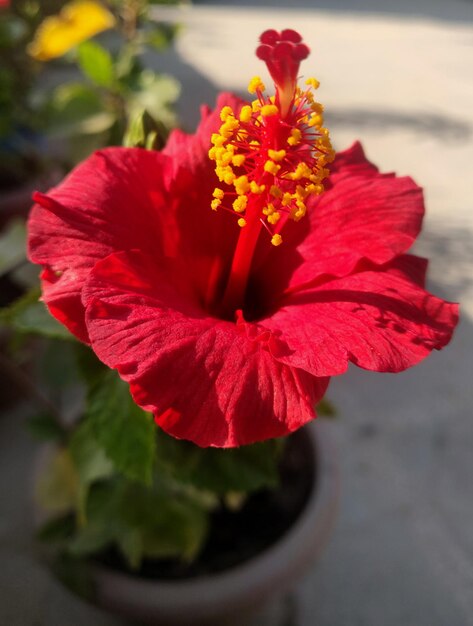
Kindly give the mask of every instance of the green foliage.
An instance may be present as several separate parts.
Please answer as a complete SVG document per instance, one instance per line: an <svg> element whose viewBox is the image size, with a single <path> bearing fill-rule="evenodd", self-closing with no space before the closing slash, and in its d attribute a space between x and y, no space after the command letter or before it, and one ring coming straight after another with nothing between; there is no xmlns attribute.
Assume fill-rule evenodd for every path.
<svg viewBox="0 0 473 626"><path fill-rule="evenodd" d="M114 471L113 465L106 456L103 450L96 441L90 422L86 420L81 422L71 437L69 449L79 481L76 497L75 507L78 517L82 524L86 524L86 508L89 491L93 483L96 481L108 478L113 475Z"/></svg>
<svg viewBox="0 0 473 626"><path fill-rule="evenodd" d="M231 492L249 492L264 488L275 488L278 483L278 464L283 444L282 440L273 440L232 449L200 448L192 443L174 439L159 429L157 440L157 464L158 470L180 482L221 495Z"/></svg>
<svg viewBox="0 0 473 626"><path fill-rule="evenodd" d="M50 454L45 458L42 472L36 485L37 499L42 508L46 511L53 517L64 515L75 509L77 501L79 485L79 479L70 451L66 448L62 446L56 449L52 449Z"/></svg>
<svg viewBox="0 0 473 626"><path fill-rule="evenodd" d="M114 117L112 112L104 109L99 93L91 86L73 82L59 85L52 93L49 104L49 132L53 135L92 134L105 132L111 127L114 121Z"/></svg>
<svg viewBox="0 0 473 626"><path fill-rule="evenodd" d="M150 415L146 413L135 404L130 395L128 385L121 380L114 371L107 371L104 375L98 378L91 388L88 399L88 405L85 418L90 424L100 445L118 470L124 473L128 478L137 480L147 484L151 483L156 446L155 432L156 428Z"/></svg>
<svg viewBox="0 0 473 626"><path fill-rule="evenodd" d="M207 511L192 498L172 492L164 483L157 483L152 487L146 487L142 485L121 480L113 480L96 484L91 491L88 500L86 514L87 523L78 529L68 547L70 554L81 557L96 553L112 546L118 547L132 569L138 568L143 558L165 558L176 557L190 560L200 547L207 531Z"/></svg>
<svg viewBox="0 0 473 626"><path fill-rule="evenodd" d="M0 235L0 275L6 274L11 271L14 267L24 259L25 226L22 220L12 220Z"/></svg>
<svg viewBox="0 0 473 626"><path fill-rule="evenodd" d="M108 478L114 474L114 468L113 464L107 457L104 451L96 440L91 422L87 420L83 420L75 430L70 441L70 450L73 461L80 480L81 486L87 488L96 481Z"/></svg>
<svg viewBox="0 0 473 626"><path fill-rule="evenodd" d="M70 514L62 516L54 517L43 524L37 533L37 539L45 543L54 544L66 544L75 532L75 523L74 516Z"/></svg>
<svg viewBox="0 0 473 626"><path fill-rule="evenodd" d="M111 88L114 84L115 78L114 63L111 55L108 51L95 41L84 41L78 47L78 63L81 70L86 77L99 87Z"/></svg>
<svg viewBox="0 0 473 626"><path fill-rule="evenodd" d="M163 23L161 24L156 24L148 31L143 36L145 43L161 52L170 46L181 29L180 25L176 24L169 24Z"/></svg>
<svg viewBox="0 0 473 626"><path fill-rule="evenodd" d="M65 435L64 429L54 417L49 414L44 413L33 416L27 421L27 427L31 435L37 439L43 441L60 441L64 439Z"/></svg>
<svg viewBox="0 0 473 626"><path fill-rule="evenodd" d="M143 111L131 121L124 138L124 145L130 147L139 147L151 150L160 148L160 139L161 129L152 116L147 113L147 111Z"/></svg>
<svg viewBox="0 0 473 626"><path fill-rule="evenodd" d="M180 93L180 84L176 79L168 75L160 75L148 70L143 70L140 74L135 82L133 91L127 95L127 103L128 119L132 119L145 110L153 119L171 128L176 125L176 117L172 107L178 98Z"/></svg>
<svg viewBox="0 0 473 626"><path fill-rule="evenodd" d="M39 287L33 289L17 300L10 307L0 310L0 324L6 325L18 332L40 335L51 338L56 338L66 340L75 340L74 336L63 326L53 318L47 310L43 302L39 300L41 294Z"/></svg>
<svg viewBox="0 0 473 626"><path fill-rule="evenodd" d="M337 415L337 411L335 405L325 398L323 398L319 403L316 408L317 412L320 417L331 418L335 418Z"/></svg>

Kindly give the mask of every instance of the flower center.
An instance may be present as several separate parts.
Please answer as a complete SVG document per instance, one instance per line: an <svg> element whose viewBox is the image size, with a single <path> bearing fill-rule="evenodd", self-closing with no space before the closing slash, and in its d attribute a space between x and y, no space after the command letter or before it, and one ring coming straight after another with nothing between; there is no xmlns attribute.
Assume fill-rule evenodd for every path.
<svg viewBox="0 0 473 626"><path fill-rule="evenodd" d="M331 147L328 132L323 126L323 106L314 100L313 90L320 84L313 78L309 78L303 90L296 85L300 61L308 56L309 50L298 33L292 30L277 31L267 30L262 35L256 53L266 64L275 84L276 92L274 96L265 96L265 87L259 77L255 77L249 82L248 92L256 96L251 105L245 105L237 112L227 105L219 112L222 123L218 133L212 135L209 156L216 164L215 171L223 185L213 190L212 210L225 210L237 217L237 221L242 230L239 237L223 298L222 313L233 317L235 310L242 307L253 255L261 231L266 231L270 242L277 247L284 241L281 232L287 219L299 220L306 214L308 197L323 193L322 181L329 174L325 166L333 160L334 153Z"/></svg>

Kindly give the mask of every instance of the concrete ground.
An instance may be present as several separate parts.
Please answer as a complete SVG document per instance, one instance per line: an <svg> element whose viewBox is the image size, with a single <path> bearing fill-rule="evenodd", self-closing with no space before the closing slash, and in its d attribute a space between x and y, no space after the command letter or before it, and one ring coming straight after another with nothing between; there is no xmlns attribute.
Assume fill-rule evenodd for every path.
<svg viewBox="0 0 473 626"><path fill-rule="evenodd" d="M384 170L410 175L425 188L428 213L416 252L431 258L429 286L434 293L461 303L462 320L452 344L414 369L398 375L375 374L355 369L333 382L328 394L340 413L332 428L339 452L343 486L342 507L335 534L322 559L297 588L288 611L281 604L257 618L258 626L385 626L473 626L473 292L473 170L473 3L459 0L433 1L330 0L282 2L247 0L233 7L229 2L200 3L176 15L185 26L175 52L164 56L159 63L184 81L181 113L189 128L196 124L198 103L212 102L218 89L243 92L251 75L265 73L253 53L258 34L266 28L298 28L314 52L301 71L321 79L320 98L327 108L327 121L336 147L342 149L360 137L370 158ZM11 626L112 626L121 623L87 606L63 590L36 559L30 537L30 473L34 447L23 431L21 410L0 419L0 624ZM177 13L157 7L156 14L169 18Z"/></svg>

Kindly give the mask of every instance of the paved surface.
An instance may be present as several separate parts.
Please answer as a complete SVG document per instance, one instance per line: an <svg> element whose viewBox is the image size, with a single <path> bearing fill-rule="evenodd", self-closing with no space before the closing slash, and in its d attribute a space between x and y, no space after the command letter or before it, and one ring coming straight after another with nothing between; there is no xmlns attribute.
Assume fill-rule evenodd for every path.
<svg viewBox="0 0 473 626"><path fill-rule="evenodd" d="M320 563L297 588L288 626L473 626L473 359L473 243L472 177L473 149L473 2L450 2L294 1L290 9L275 7L273 2L240 2L238 9L219 1L215 6L200 5L179 15L187 27L178 43L178 55L169 54L159 61L183 79L182 114L192 128L200 101L213 101L217 88L243 92L250 76L263 70L252 54L258 34L267 27L300 29L314 53L302 70L321 79L320 97L329 112L328 120L337 149L361 137L370 158L384 170L412 175L425 189L429 213L416 252L432 257L429 286L435 293L462 303L462 322L451 345L413 370L397 375L379 375L354 369L332 384L329 395L341 414L333 427L341 462L343 486L342 510L336 532ZM0 420L0 624L11 626L117 626L117 621L82 604L59 587L36 560L30 538L29 481L33 448L23 431L21 410ZM276 626L283 611L277 607L258 618L258 626Z"/></svg>

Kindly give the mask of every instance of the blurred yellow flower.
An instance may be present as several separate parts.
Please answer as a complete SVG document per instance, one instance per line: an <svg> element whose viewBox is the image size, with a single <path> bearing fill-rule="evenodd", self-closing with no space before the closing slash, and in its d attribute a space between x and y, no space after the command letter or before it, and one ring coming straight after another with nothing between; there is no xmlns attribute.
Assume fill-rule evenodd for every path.
<svg viewBox="0 0 473 626"><path fill-rule="evenodd" d="M74 0L63 7L58 15L46 18L39 26L31 43L28 47L28 53L37 60L44 61L61 56L77 44L92 37L98 33L115 26L115 17L99 3L92 0Z"/></svg>

